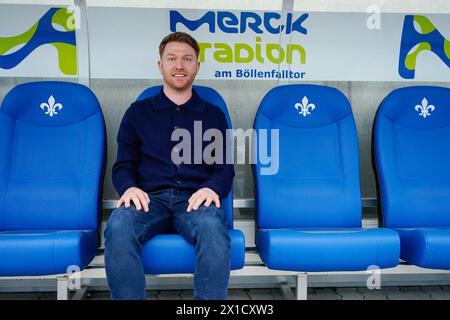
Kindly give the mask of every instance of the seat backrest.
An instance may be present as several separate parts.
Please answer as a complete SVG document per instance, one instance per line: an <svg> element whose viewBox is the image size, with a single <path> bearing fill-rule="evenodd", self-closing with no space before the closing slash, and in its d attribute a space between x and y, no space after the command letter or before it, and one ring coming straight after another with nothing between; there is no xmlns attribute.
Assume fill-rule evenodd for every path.
<svg viewBox="0 0 450 320"><path fill-rule="evenodd" d="M258 228L306 228L357 227L361 226L361 205L359 179L359 160L356 128L349 101L341 92L334 88L325 86L293 84L276 87L268 92L263 99L256 114L254 127L258 141L254 140L258 159L253 168L255 183L256 213ZM263 129L279 129L279 142L278 171L271 174L262 174L265 165L261 162L260 148L264 142ZM276 156L275 141L269 140L269 151L273 160ZM267 138L272 135L267 131Z"/></svg>
<svg viewBox="0 0 450 320"><path fill-rule="evenodd" d="M430 86L414 86L397 89L388 94L382 102L376 114L374 126L374 148L375 162L379 185L384 225L388 227L422 227L443 226L450 227L450 88Z"/></svg>
<svg viewBox="0 0 450 320"><path fill-rule="evenodd" d="M220 108L224 114L227 120L228 128L232 129L232 125L227 106L224 99L222 97L216 90L210 87L203 86L197 85L192 86L194 89L202 99ZM233 228L233 194L232 189L228 196L221 200L221 205L224 209L228 216L228 226L230 229ZM157 94L162 90L162 86L161 85L157 86L154 86L146 89L138 96L137 101L139 101L153 96Z"/></svg>
<svg viewBox="0 0 450 320"><path fill-rule="evenodd" d="M0 111L0 230L34 229L57 230L97 230L101 204L101 194L105 152L105 128L103 116L97 99L90 89L80 84L65 82L50 81L26 83L16 86L4 98Z"/></svg>

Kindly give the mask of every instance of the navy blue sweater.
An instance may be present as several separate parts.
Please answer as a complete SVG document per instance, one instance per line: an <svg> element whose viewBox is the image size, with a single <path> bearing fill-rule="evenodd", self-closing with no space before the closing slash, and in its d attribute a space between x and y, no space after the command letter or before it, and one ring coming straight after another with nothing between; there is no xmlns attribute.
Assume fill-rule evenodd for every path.
<svg viewBox="0 0 450 320"><path fill-rule="evenodd" d="M226 158L211 164L206 164L203 159L199 164L194 164L194 142L192 144L190 164L174 164L171 159L171 154L173 147L182 141L171 141L171 136L174 129L183 128L188 130L194 140L194 121L201 121L202 133L208 129L213 128L220 130L223 138L223 155L226 155L225 131L228 127L225 116L219 108L201 99L194 89L191 99L184 104L179 106L170 100L162 90L159 94L143 100L135 102L127 109L121 123L117 139L118 147L117 159L112 170L112 180L117 191L121 196L129 187L138 187L147 192L173 187L194 192L201 188L206 187L211 189L217 193L221 199L227 196L231 189L234 172L233 164L226 164ZM208 145L211 141L202 142L202 151Z"/></svg>

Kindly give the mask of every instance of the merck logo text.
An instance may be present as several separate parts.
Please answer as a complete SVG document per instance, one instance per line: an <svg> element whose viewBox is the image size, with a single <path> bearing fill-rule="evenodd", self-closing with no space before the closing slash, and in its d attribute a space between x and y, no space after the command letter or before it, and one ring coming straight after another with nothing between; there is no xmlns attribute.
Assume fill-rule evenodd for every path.
<svg viewBox="0 0 450 320"><path fill-rule="evenodd" d="M194 20L190 20L186 18L179 12L175 10L170 10L170 31L173 32L177 31L177 24L181 22L188 30L194 31L204 24L208 26L210 33L215 33L217 28L226 33L244 33L249 29L258 34L266 32L273 34L279 34L283 32L290 34L295 31L303 34L307 34L307 29L301 25L308 18L308 14L304 13L293 21L293 13L287 13L286 21L285 25L280 25L282 16L276 12L265 12L261 15L254 12L240 12L239 16L227 11L217 11L219 12L210 11L206 12L200 19Z"/></svg>

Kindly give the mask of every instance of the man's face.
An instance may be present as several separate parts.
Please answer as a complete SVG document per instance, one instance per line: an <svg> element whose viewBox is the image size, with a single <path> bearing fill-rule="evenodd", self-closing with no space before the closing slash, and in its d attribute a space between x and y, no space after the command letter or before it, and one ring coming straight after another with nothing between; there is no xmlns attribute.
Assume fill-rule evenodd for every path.
<svg viewBox="0 0 450 320"><path fill-rule="evenodd" d="M194 50L190 45L182 42L169 42L165 47L161 60L162 61L158 61L158 66L164 80L164 84L177 91L182 91L191 87L200 66Z"/></svg>

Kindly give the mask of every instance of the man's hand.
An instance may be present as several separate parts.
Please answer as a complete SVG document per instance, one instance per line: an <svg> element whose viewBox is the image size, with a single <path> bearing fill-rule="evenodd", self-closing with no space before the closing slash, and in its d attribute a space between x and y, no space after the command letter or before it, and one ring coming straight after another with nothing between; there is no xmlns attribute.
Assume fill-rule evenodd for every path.
<svg viewBox="0 0 450 320"><path fill-rule="evenodd" d="M197 210L202 203L205 202L204 206L208 207L213 201L217 208L220 208L220 202L219 197L214 191L209 188L202 188L197 191L190 197L188 201L189 205L187 209L187 212L191 212L193 210Z"/></svg>
<svg viewBox="0 0 450 320"><path fill-rule="evenodd" d="M128 208L130 207L130 203L132 200L137 210L141 210L143 208L145 212L149 212L148 205L150 201L149 197L147 193L140 189L135 187L130 187L132 188L127 189L120 199L118 201L116 204L116 208L118 208L123 204L125 204L125 207Z"/></svg>

